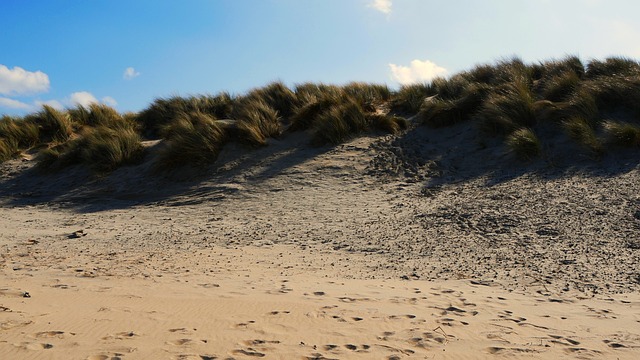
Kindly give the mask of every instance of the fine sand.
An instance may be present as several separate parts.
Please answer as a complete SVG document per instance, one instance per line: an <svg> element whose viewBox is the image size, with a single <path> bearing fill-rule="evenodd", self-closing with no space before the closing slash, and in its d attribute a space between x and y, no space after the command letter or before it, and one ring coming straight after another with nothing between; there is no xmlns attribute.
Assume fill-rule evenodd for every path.
<svg viewBox="0 0 640 360"><path fill-rule="evenodd" d="M0 270L0 359L501 359L521 358L640 359L640 176L633 155L567 166L547 167L537 163L520 166L494 146L472 147L443 152L443 142L466 137L461 128L444 130L434 135L414 133L402 138L361 138L334 148L307 148L303 137L285 138L255 152L229 146L204 177L185 170L171 175L171 179L148 175L149 162L96 179L80 168L49 175L33 174L30 156L1 165Z"/></svg>

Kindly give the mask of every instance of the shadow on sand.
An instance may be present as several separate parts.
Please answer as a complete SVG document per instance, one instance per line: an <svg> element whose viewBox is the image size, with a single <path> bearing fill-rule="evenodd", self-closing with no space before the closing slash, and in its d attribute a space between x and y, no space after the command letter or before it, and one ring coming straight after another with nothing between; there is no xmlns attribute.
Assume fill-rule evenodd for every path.
<svg viewBox="0 0 640 360"><path fill-rule="evenodd" d="M214 164L203 168L185 167L162 174L153 173L152 169L154 152L151 148L142 164L122 167L107 175L99 176L92 174L83 166L74 166L55 173L43 173L36 170L31 161L24 160L14 168L7 170L10 165L4 165L5 172L12 172L0 180L0 202L6 206L19 206L44 205L69 209L82 213L128 208L134 206L157 205L176 206L219 201L243 188L246 183L258 184L285 172L290 168L328 151L333 147L309 147L309 137L303 134L293 134L278 140L270 140L269 146L256 149L251 149L235 143L227 144Z"/></svg>

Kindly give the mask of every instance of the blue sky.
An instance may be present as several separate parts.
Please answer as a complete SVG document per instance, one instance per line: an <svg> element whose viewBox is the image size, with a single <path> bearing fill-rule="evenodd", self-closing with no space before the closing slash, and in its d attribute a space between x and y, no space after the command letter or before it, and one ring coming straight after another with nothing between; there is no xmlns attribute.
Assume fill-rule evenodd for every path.
<svg viewBox="0 0 640 360"><path fill-rule="evenodd" d="M109 104L121 111L138 111L149 105L155 98L175 95L210 94L224 91L239 94L277 79L289 85L308 81L342 84L351 81L386 83L395 88L404 83L428 81L435 76L446 76L482 64L517 55L529 63L578 54L583 60L613 56L640 58L640 1L634 0L251 0L1 0L0 5L0 23L3 29L0 38L0 114L22 114L36 110L44 103L63 108L95 101Z"/></svg>

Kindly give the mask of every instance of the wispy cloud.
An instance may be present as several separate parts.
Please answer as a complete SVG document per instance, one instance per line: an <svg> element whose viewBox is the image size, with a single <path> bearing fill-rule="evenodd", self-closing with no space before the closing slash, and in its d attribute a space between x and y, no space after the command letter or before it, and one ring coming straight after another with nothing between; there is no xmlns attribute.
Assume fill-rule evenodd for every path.
<svg viewBox="0 0 640 360"><path fill-rule="evenodd" d="M419 82L427 82L439 77L447 75L448 70L428 60L420 60L416 59L411 62L409 66L403 66L389 63L392 79L403 85Z"/></svg>
<svg viewBox="0 0 640 360"><path fill-rule="evenodd" d="M0 94L11 96L18 95L23 95L39 93L48 91L50 84L48 75L40 71L32 72L19 67L14 67L11 69L4 65L0 65Z"/></svg>
<svg viewBox="0 0 640 360"><path fill-rule="evenodd" d="M6 108L18 110L26 110L28 111L33 110L33 106L17 100L4 97L0 97L0 108Z"/></svg>
<svg viewBox="0 0 640 360"><path fill-rule="evenodd" d="M388 15L392 12L392 1L390 0L373 0L368 6L376 10Z"/></svg>
<svg viewBox="0 0 640 360"><path fill-rule="evenodd" d="M123 78L126 80L130 80L139 76L140 76L140 72L136 71L135 68L131 67L127 67L129 68L126 68L123 74Z"/></svg>

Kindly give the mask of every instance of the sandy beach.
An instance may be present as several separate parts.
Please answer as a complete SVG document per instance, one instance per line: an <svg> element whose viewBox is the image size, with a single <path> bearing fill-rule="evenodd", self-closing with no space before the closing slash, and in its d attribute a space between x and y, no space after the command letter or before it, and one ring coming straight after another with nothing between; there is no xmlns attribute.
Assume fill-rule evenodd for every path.
<svg viewBox="0 0 640 360"><path fill-rule="evenodd" d="M248 153L229 145L206 177L174 173L181 181L141 175L147 164L119 169L107 177L96 179L80 168L60 174L34 176L29 157L2 164L2 216L0 220L0 357L6 359L506 359L516 358L637 359L640 355L640 247L638 169L619 161L611 166L562 174L520 170L489 148L471 161L462 150L435 163L413 163L410 154L438 149L449 129L421 142L363 137L332 148L300 147L296 137L270 142L270 146ZM486 161L496 163L507 162L503 172L488 172L465 163ZM409 149L408 143L428 144Z"/></svg>

